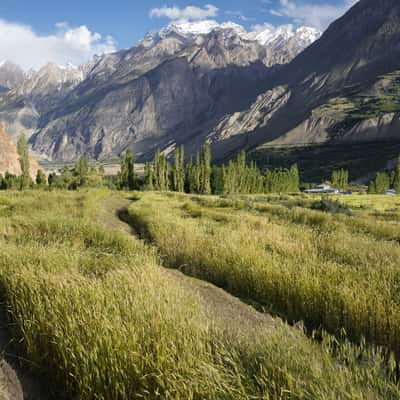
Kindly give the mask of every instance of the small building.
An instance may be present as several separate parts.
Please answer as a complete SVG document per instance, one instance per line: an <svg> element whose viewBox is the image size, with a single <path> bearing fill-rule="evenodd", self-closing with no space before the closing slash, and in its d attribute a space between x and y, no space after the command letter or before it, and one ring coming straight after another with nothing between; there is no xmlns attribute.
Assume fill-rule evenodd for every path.
<svg viewBox="0 0 400 400"><path fill-rule="evenodd" d="M321 184L316 187L317 188L305 190L304 193L309 194L338 194L341 192L337 189L333 188L329 185L325 184Z"/></svg>

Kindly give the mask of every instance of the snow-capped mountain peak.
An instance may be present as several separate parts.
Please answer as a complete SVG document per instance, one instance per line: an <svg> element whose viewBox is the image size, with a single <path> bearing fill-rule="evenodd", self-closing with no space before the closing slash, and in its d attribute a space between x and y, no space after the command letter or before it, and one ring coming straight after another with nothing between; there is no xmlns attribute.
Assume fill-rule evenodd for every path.
<svg viewBox="0 0 400 400"><path fill-rule="evenodd" d="M311 43L317 40L321 37L322 33L316 29L312 27L310 27L302 26L296 30L296 34L299 38L300 40L307 41L311 42Z"/></svg>
<svg viewBox="0 0 400 400"><path fill-rule="evenodd" d="M208 35L212 32L226 31L235 35L245 40L257 42L263 46L267 46L271 45L278 46L296 37L303 45L309 45L321 36L321 32L311 27L302 26L296 29L291 25L284 25L276 27L269 24L256 26L253 30L249 32L242 26L233 22L218 23L216 20L203 20L205 21L187 22L179 22L173 23L162 29L157 33L149 33L140 43L145 46L150 46L156 41L167 38L173 34L192 39L198 36Z"/></svg>
<svg viewBox="0 0 400 400"><path fill-rule="evenodd" d="M293 25L285 25L277 27L267 24L261 27L257 27L253 32L248 33L248 38L258 41L261 44L265 46L273 44L278 45L281 43L286 42L293 38L297 38L301 42L308 45L312 43L316 40L321 36L321 32L312 27L303 26L296 29L294 29Z"/></svg>
<svg viewBox="0 0 400 400"><path fill-rule="evenodd" d="M193 36L204 35L208 34L220 26L216 21L212 20L207 20L205 21L191 22L173 23L164 28L159 32L159 36L163 38L171 34L171 33L175 33L184 36Z"/></svg>

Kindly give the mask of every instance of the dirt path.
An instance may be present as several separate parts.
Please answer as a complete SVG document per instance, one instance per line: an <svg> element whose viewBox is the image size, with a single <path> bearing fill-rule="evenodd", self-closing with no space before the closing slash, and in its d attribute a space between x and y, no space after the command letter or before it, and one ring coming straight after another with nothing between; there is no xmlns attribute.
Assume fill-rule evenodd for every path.
<svg viewBox="0 0 400 400"><path fill-rule="evenodd" d="M1 356L0 360L0 400L48 400L51 398L49 394L46 390L46 384L37 377L32 372L27 361L22 359L15 350L15 341L10 334L10 329L5 312L5 306L0 303L0 352Z"/></svg>
<svg viewBox="0 0 400 400"><path fill-rule="evenodd" d="M177 270L162 268L163 273L176 284L181 286L190 291L193 291L200 295L201 301L207 310L207 314L211 316L215 322L230 330L234 329L241 332L256 333L258 329L271 329L276 325L276 321L268 314L262 313L257 311L252 307L244 303L239 299L231 295L225 291L207 282L186 276L181 272ZM99 211L99 221L112 230L124 232L131 234L136 234L127 221L127 210L132 201L122 197L111 197L102 201Z"/></svg>

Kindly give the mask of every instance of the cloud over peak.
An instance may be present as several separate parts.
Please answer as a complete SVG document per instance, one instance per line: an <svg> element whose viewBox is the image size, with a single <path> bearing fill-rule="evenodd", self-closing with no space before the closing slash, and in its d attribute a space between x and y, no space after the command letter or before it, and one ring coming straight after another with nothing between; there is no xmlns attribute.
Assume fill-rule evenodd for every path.
<svg viewBox="0 0 400 400"><path fill-rule="evenodd" d="M175 6L171 7L166 6L158 8L154 8L150 10L150 18L165 18L169 19L173 21L197 21L204 20L210 18L215 18L218 14L218 8L213 5L209 4L204 6L204 8L193 6L188 6L184 8L180 8Z"/></svg>
<svg viewBox="0 0 400 400"><path fill-rule="evenodd" d="M312 26L320 30L325 30L331 22L335 20L345 13L349 8L355 4L358 0L341 0L336 3L338 4L332 4L324 3L326 4L304 3L305 2L300 3L293 0L279 0L280 4L277 8L270 9L270 13L275 16L286 17L293 19L294 22L298 24L303 24Z"/></svg>
<svg viewBox="0 0 400 400"><path fill-rule="evenodd" d="M61 22L56 25L54 33L49 35L42 35L38 34L29 26L3 20L0 20L0 60L9 60L20 65L24 69L39 68L48 62L52 62L64 65L68 63L79 64L83 63L87 61L96 54L101 54L115 51L116 47L115 43L112 37L108 36L104 38L98 33L90 31L87 26L71 27L65 22Z"/></svg>

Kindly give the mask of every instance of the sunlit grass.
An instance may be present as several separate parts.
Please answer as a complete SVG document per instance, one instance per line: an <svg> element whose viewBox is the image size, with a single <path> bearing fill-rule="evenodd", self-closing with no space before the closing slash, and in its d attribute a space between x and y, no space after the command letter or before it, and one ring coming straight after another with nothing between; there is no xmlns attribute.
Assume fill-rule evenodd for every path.
<svg viewBox="0 0 400 400"><path fill-rule="evenodd" d="M144 236L155 242L170 265L183 268L187 273L210 281L241 297L255 301L291 322L302 320L312 328L323 327L335 335L344 328L349 336L355 340L366 337L369 342L386 346L400 354L400 300L399 292L400 278L400 230L390 222L377 221L375 217L364 213L348 216L317 211L295 205L272 204L258 197L221 199L214 197L167 196L159 194L145 194L140 201L133 204L130 209L133 220Z"/></svg>
<svg viewBox="0 0 400 400"><path fill-rule="evenodd" d="M134 219L140 214L142 228L153 235L166 258L161 260L153 247L124 233L111 232L97 222L97 211L108 192L38 192L0 194L0 283L3 297L15 326L14 336L29 360L48 376L49 385L57 392L53 398L78 398L82 400L183 399L391 399L399 398L400 390L392 376L395 364L389 368L381 351L363 346L356 348L347 343L340 345L327 335L321 343L308 339L301 330L279 323L273 328L252 332L251 337L233 334L228 327L216 325L195 293L168 278L159 265L164 259L171 266L187 265L193 274L203 275L234 291L241 279L248 298L265 295L263 279L257 279L258 258L267 255L278 269L260 277L272 280L287 269L287 277L295 273L289 269L291 260L304 251L312 251L313 230L265 220L253 212L200 205L185 196L146 195L130 209ZM265 229L273 226L274 230L263 239ZM248 247L247 253L235 246L242 243ZM286 254L289 258L288 264L280 265ZM299 248L301 235L307 239ZM171 253L163 250L169 245Z"/></svg>

